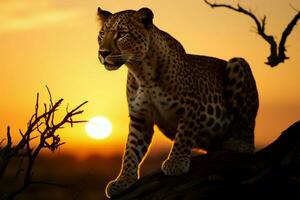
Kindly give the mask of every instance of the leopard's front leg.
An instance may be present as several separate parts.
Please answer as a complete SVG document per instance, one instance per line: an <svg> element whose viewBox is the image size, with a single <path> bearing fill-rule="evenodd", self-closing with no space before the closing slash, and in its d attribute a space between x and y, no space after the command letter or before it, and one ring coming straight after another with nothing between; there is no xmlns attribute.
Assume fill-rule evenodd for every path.
<svg viewBox="0 0 300 200"><path fill-rule="evenodd" d="M109 197L116 196L120 194L134 184L137 180L139 176L138 167L147 151L153 135L153 123L148 119L144 116L140 116L135 113L131 112L130 117L130 122L129 133L126 145L125 154L124 152L122 163L122 167L119 176L114 180L108 183L106 187L106 195Z"/></svg>
<svg viewBox="0 0 300 200"><path fill-rule="evenodd" d="M183 120L180 120L178 126L176 135L173 144L172 148L167 159L163 162L162 166L162 170L164 174L170 176L179 175L185 173L189 171L190 164L191 150L193 146L193 141L194 135L193 131L189 129L189 124Z"/></svg>

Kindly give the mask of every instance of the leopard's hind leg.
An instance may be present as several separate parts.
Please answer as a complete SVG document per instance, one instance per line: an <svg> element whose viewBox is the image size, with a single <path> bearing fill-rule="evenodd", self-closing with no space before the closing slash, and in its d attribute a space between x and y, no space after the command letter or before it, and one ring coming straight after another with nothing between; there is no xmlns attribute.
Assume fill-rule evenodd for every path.
<svg viewBox="0 0 300 200"><path fill-rule="evenodd" d="M226 80L224 92L224 98L226 103L226 107L228 114L231 119L231 123L228 131L224 139L223 148L225 149L248 153L254 152L255 148L254 141L254 134L255 120L257 113L259 103L258 98L258 94L255 81L250 68L249 64L242 58L232 58L228 63L226 67Z"/></svg>

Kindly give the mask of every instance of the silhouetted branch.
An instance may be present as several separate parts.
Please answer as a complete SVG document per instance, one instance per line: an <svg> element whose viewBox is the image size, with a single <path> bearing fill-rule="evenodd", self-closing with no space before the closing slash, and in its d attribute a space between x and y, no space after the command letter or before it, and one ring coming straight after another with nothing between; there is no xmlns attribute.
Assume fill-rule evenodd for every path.
<svg viewBox="0 0 300 200"><path fill-rule="evenodd" d="M204 2L213 8L221 7L230 9L231 10L244 14L250 17L255 22L257 30L257 32L270 46L270 54L266 63L268 65L272 67L276 67L279 63L283 63L286 59L290 59L285 54L286 49L285 46L286 41L288 36L296 25L300 17L300 11L296 11L298 12L291 21L288 25L283 32L278 46L276 40L275 42L274 36L266 34L265 31L266 20L266 16L265 16L260 20L250 11L252 10L247 10L242 7L238 4L237 3L237 7L234 7L230 5L224 4L211 3L207 0L204 0Z"/></svg>
<svg viewBox="0 0 300 200"><path fill-rule="evenodd" d="M11 148L12 142L10 131L10 127L8 125L7 130L7 148Z"/></svg>
<svg viewBox="0 0 300 200"><path fill-rule="evenodd" d="M8 199L12 199L25 190L29 185L41 183L45 184L48 182L34 181L32 180L33 172L33 167L36 160L42 149L47 149L54 152L57 148L66 143L61 141L59 134L57 134L57 130L61 129L66 124L70 124L72 127L74 123L86 122L82 120L73 120L72 118L83 113L83 110L79 110L88 102L86 101L84 102L70 111L67 111L64 117L56 122L55 123L56 119L55 115L61 105L62 105L63 99L60 99L56 102L53 101L51 93L47 86L47 89L49 96L50 105L44 104L44 111L41 113L39 113L39 93L37 95L34 114L31 117L27 124L27 130L23 132L19 130L21 137L20 141L16 145L12 145L12 141L11 137L10 128L7 128L7 145L3 148L0 147L0 180L4 174L6 169L12 158L17 157L21 157L21 159L27 159L26 167L22 168L21 165L18 170L24 171L23 180L21 186L13 191L9 194L7 194L1 198ZM33 145L32 141L38 138L39 140L38 144ZM49 183L47 184L52 185L59 185L61 184ZM17 176L21 176L19 172L16 172Z"/></svg>

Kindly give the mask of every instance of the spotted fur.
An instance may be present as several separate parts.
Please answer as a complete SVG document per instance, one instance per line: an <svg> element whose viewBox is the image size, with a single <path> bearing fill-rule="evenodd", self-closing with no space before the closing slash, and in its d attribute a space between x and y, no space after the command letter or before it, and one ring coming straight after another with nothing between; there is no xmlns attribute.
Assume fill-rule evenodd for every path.
<svg viewBox="0 0 300 200"><path fill-rule="evenodd" d="M168 157L162 164L162 170L164 174L172 176L188 172L190 163L191 148L200 148L209 151L224 149L250 153L254 151L254 133L255 119L258 108L258 95L255 81L248 63L243 58L234 58L228 61L210 57L187 54L181 44L171 36L157 28L152 22L153 14L149 8L143 8L137 11L128 10L112 14L99 8L98 13L102 26L98 36L99 48L99 61L109 70L115 70L124 64L128 67L127 90L127 98L130 118L129 133L123 159L121 172L118 177L107 185L106 194L110 197L120 194L134 184L139 177L138 168L148 150L152 138L154 123L158 126L163 133L174 142Z"/></svg>

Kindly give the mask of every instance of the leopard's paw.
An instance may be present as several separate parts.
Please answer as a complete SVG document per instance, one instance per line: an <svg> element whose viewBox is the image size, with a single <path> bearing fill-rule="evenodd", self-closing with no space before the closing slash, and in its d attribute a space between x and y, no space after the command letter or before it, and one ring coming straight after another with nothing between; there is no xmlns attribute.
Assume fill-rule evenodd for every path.
<svg viewBox="0 0 300 200"><path fill-rule="evenodd" d="M123 192L130 188L137 180L137 178L136 177L122 176L116 179L111 181L107 184L105 192L107 197L109 198L120 195Z"/></svg>
<svg viewBox="0 0 300 200"><path fill-rule="evenodd" d="M189 171L190 163L190 158L186 157L176 157L172 158L169 158L163 162L163 163L161 168L164 174L168 176L180 175L181 174L186 173Z"/></svg>

